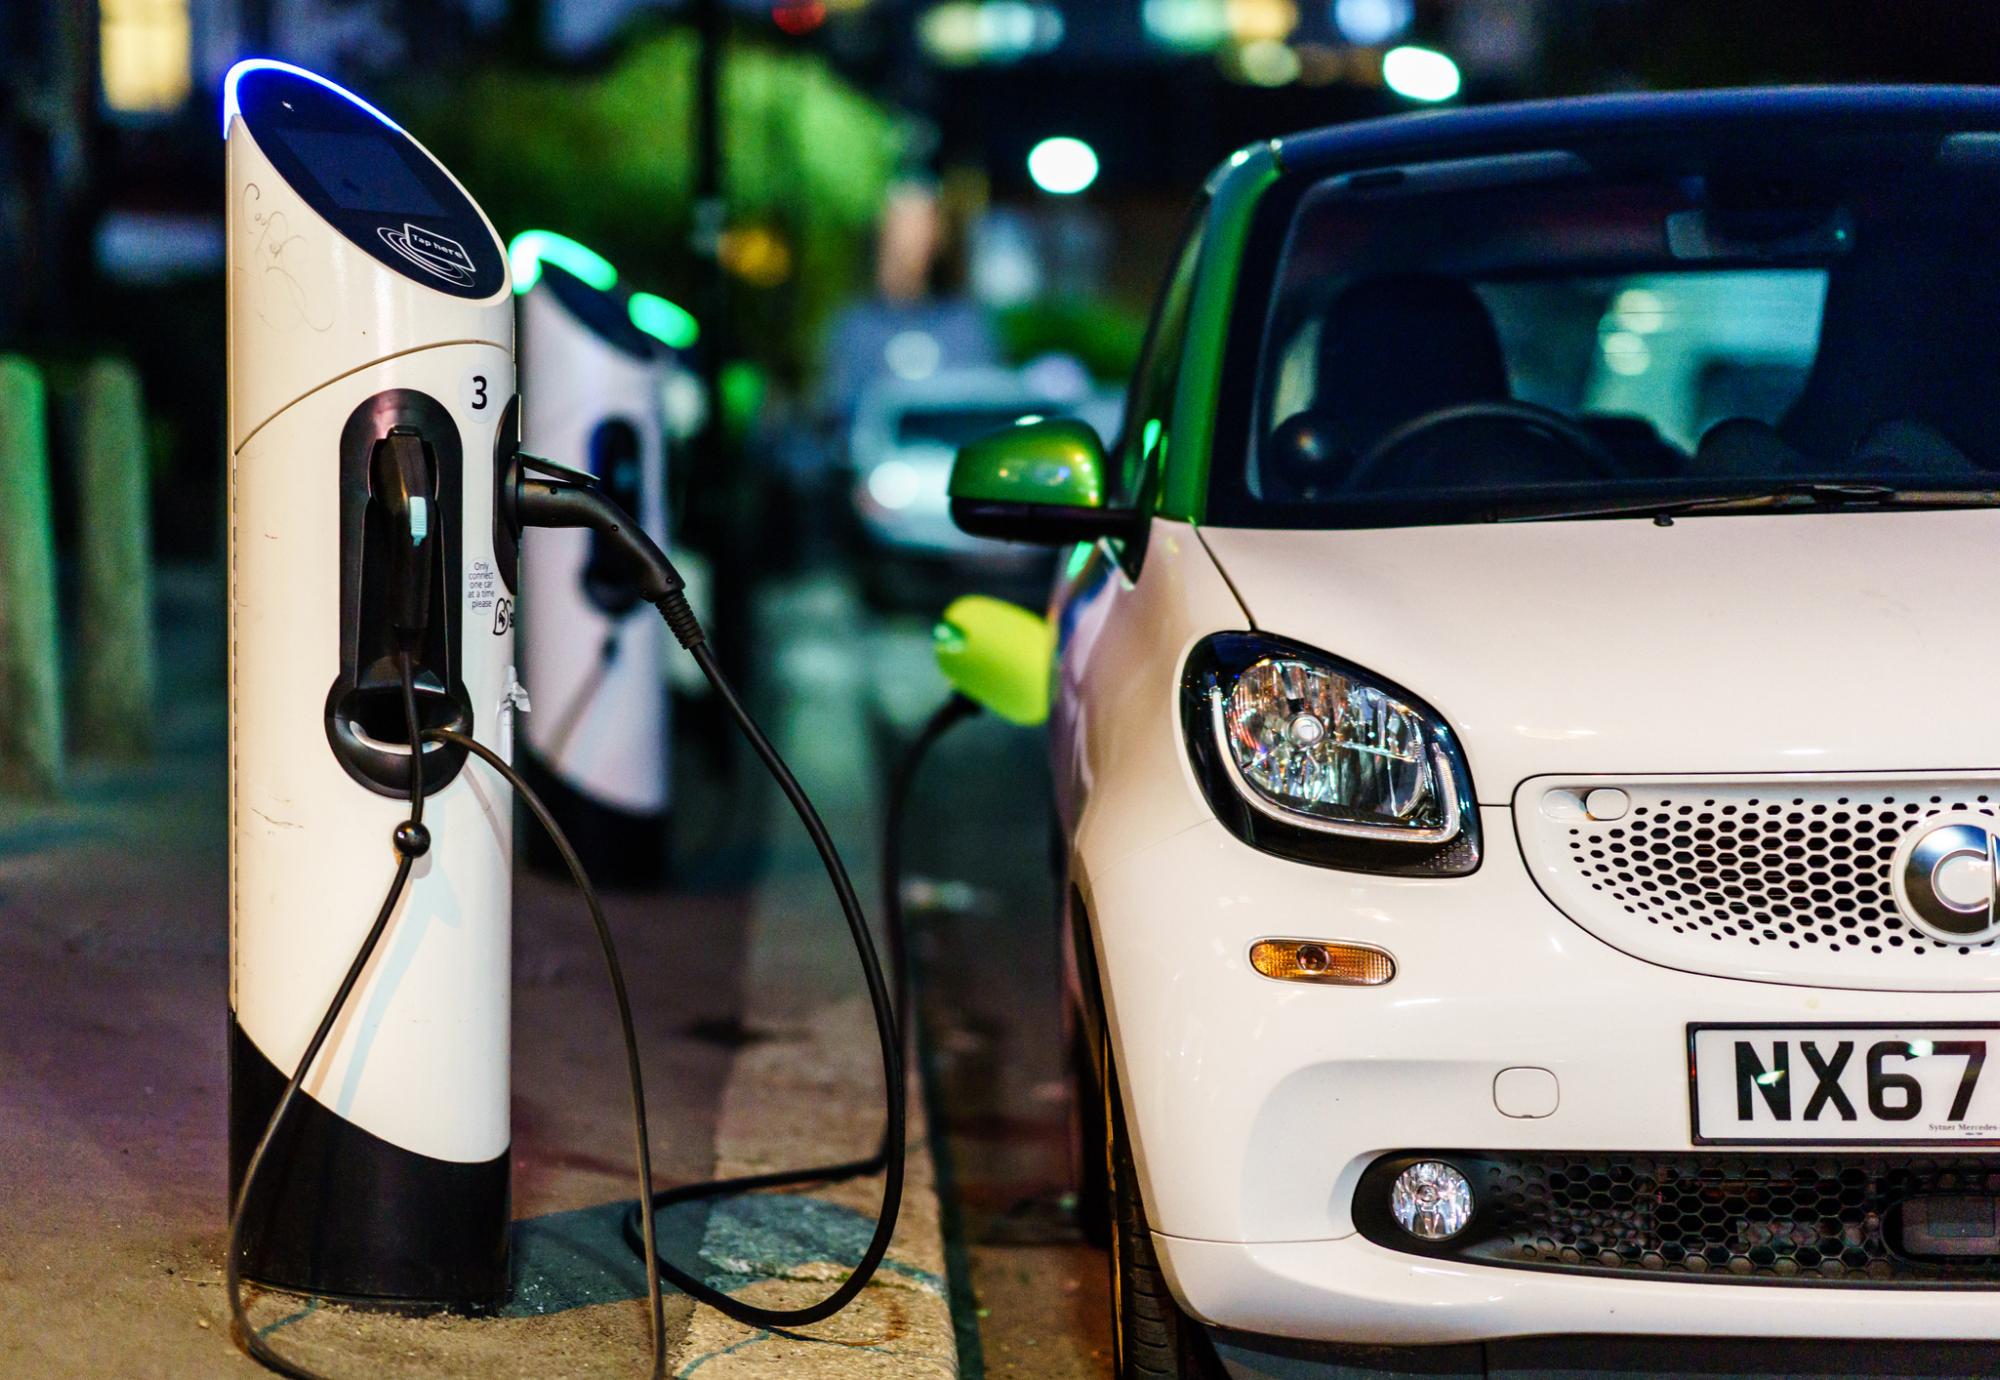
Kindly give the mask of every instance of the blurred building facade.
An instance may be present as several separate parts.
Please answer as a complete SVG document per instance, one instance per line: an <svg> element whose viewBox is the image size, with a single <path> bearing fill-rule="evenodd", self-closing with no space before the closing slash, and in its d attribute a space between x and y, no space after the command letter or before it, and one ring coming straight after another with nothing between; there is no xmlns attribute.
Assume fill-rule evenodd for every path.
<svg viewBox="0 0 2000 1380"><path fill-rule="evenodd" d="M221 407L221 151L215 97L227 66L244 55L276 55L363 87L500 69L581 80L614 64L634 33L694 25L762 58L761 74L799 54L905 120L904 172L935 178L969 234L969 291L999 312L1102 298L1140 312L1203 172L1237 146L1291 130L1416 107L1433 98L1466 101L1650 86L1852 79L2000 80L2000 7L1952 0L1769 0L1750 8L1735 0L4 0L0 7L0 347L54 357L113 349L138 359L158 411L162 471L200 476L196 485L162 485L162 504L188 504L184 522L162 521L163 541L212 537ZM1031 151L1054 136L1086 143L1102 175L1071 193L1039 188L1028 170ZM736 296L764 303L766 325L792 301L775 280L739 284ZM1425 84L1398 83L1393 55L1422 50ZM785 246L758 223L729 239L722 242Z"/></svg>

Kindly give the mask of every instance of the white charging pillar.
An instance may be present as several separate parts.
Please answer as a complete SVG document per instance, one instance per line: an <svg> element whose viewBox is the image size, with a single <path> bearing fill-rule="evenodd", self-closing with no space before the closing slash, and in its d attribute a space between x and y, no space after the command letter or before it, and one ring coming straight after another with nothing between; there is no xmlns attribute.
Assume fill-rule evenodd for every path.
<svg viewBox="0 0 2000 1380"><path fill-rule="evenodd" d="M525 767L595 879L631 885L656 882L665 870L670 809L670 695L663 664L668 630L599 537L583 529L531 529L522 536L522 664L538 710L527 721ZM530 231L512 245L516 284L530 284L519 300L524 449L595 477L661 548L667 547L667 454L663 396L672 360L664 344L634 326L608 263L571 242ZM531 833L530 859L559 872L561 861ZM527 261L539 237L567 251Z"/></svg>
<svg viewBox="0 0 2000 1380"><path fill-rule="evenodd" d="M433 461L438 545L430 630L416 661L425 724L451 724L508 753L514 685L510 543L495 538L496 465L510 449L514 388L512 297L503 249L481 210L443 167L386 117L351 94L301 70L260 60L232 70L224 99L228 186L231 1161L232 1185L379 907L397 864L390 835L407 813L408 744L383 601L385 522L370 494L370 457L391 428L413 428ZM509 1192L510 791L487 767L434 744L424 752L430 849L308 1080L288 1133L273 1148L247 1219L246 1275L266 1284L369 1302L479 1309L505 1297Z"/></svg>

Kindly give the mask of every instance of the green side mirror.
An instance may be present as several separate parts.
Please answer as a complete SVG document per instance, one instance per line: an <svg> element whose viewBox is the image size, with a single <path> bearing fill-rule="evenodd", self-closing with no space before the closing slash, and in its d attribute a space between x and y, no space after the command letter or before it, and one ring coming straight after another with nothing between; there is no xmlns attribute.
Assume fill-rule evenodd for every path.
<svg viewBox="0 0 2000 1380"><path fill-rule="evenodd" d="M949 490L953 521L968 534L1044 544L1061 544L1132 532L1138 521L1135 511L1106 506L1108 465L1101 439L1087 423L1069 418L1021 422L961 448L952 469Z"/></svg>
<svg viewBox="0 0 2000 1380"><path fill-rule="evenodd" d="M1054 649L1054 633L1044 618L1014 604L982 595L967 595L952 602L933 631L938 665L953 688L993 713L1017 725L1032 727L1045 723L1049 710L1049 685Z"/></svg>

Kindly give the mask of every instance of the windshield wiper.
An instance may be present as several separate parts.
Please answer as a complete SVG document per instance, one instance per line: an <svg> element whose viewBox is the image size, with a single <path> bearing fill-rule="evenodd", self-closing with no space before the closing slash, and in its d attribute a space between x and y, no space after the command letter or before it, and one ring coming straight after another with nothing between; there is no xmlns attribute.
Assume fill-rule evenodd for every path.
<svg viewBox="0 0 2000 1380"><path fill-rule="evenodd" d="M1553 520L1651 516L1663 526L1679 515L1761 511L1793 511L1855 507L1895 509L2000 507L2000 489L1903 489L1872 483L1793 483L1762 492L1674 499L1668 498L1611 505L1551 506L1494 513L1493 520L1502 523Z"/></svg>

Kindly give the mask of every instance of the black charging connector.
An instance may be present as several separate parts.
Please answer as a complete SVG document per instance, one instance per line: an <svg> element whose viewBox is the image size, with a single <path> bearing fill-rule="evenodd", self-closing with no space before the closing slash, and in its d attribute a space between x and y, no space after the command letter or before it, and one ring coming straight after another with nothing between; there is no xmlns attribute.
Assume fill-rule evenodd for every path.
<svg viewBox="0 0 2000 1380"><path fill-rule="evenodd" d="M597 477L539 457L517 452L500 490L502 520L517 541L527 527L587 529L595 534L612 560L624 563L640 597L657 607L681 646L692 653L707 640L687 599L685 581L666 556L631 515L605 494ZM712 681L720 673L703 668Z"/></svg>
<svg viewBox="0 0 2000 1380"><path fill-rule="evenodd" d="M369 483L371 501L380 505L388 525L388 553L389 575L385 616L404 649L419 651L429 625L438 545L436 507L438 486L435 462L420 432L413 427L397 425L377 444L371 457Z"/></svg>
<svg viewBox="0 0 2000 1380"><path fill-rule="evenodd" d="M399 661L410 659L419 725L469 729L475 716L460 674L463 657L461 601L456 598L464 547L460 523L463 459L456 427L435 403L404 390L388 390L361 403L342 430L341 459L339 663L324 706L324 725L333 754L347 774L376 794L395 799L405 795L409 750L403 722ZM422 756L426 792L444 790L464 763L464 753L435 743Z"/></svg>
<svg viewBox="0 0 2000 1380"><path fill-rule="evenodd" d="M605 493L597 477L545 459L517 452L500 489L501 516L516 542L527 527L588 529L604 542L615 559L622 563L642 598L656 604L685 591L685 581L635 519Z"/></svg>

